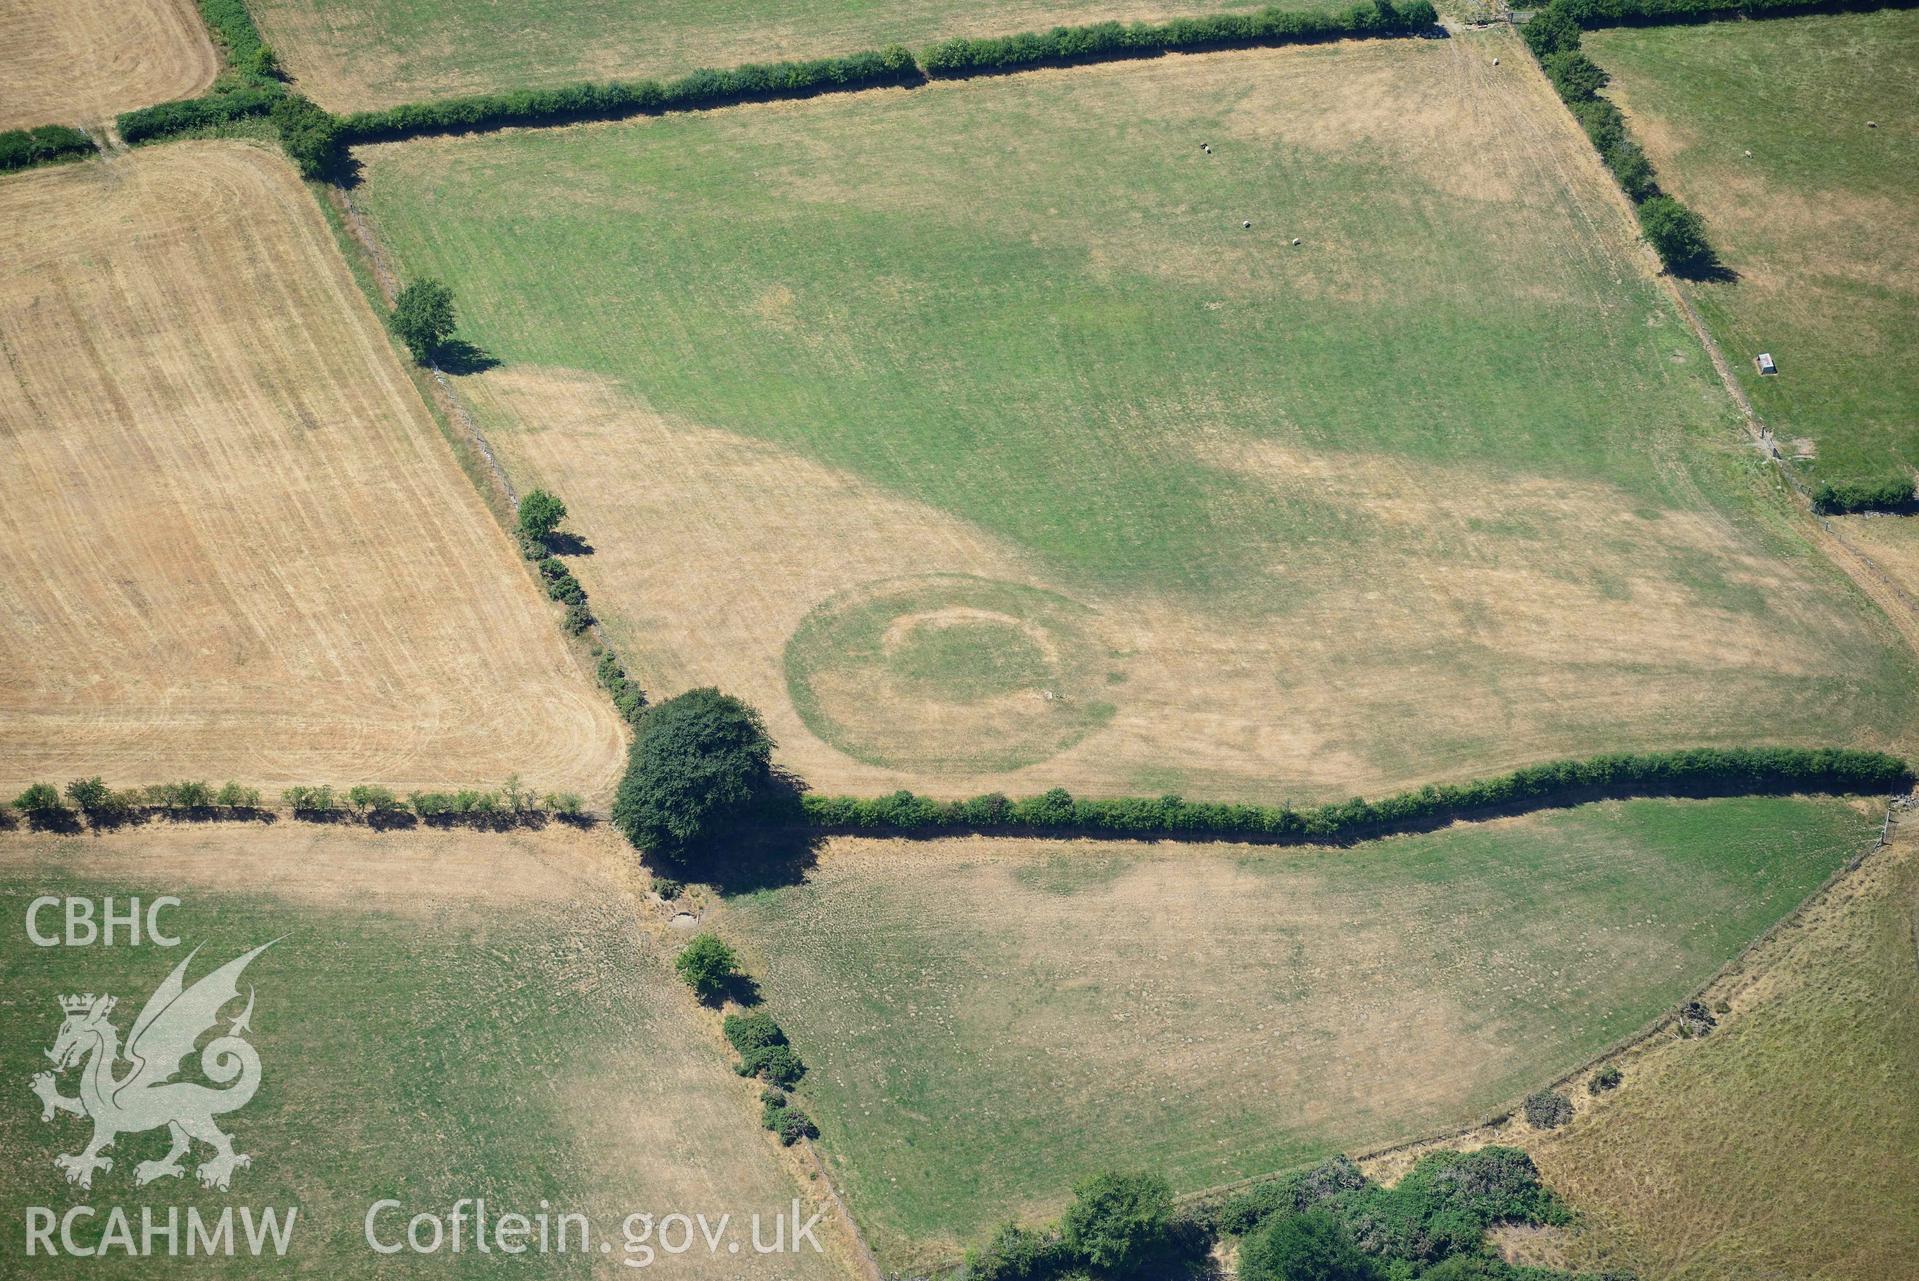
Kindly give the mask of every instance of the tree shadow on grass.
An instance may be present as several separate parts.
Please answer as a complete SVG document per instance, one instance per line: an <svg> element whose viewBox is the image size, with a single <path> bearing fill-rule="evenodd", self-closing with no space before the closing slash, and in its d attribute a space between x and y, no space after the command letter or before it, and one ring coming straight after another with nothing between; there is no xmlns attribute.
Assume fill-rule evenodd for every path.
<svg viewBox="0 0 1919 1281"><path fill-rule="evenodd" d="M434 365L443 372L457 376L481 373L499 366L501 362L480 347L464 339L449 338L434 351Z"/></svg>
<svg viewBox="0 0 1919 1281"><path fill-rule="evenodd" d="M545 536L543 540L544 545L551 554L559 556L592 556L596 550L592 544L583 537L570 531L556 531Z"/></svg>

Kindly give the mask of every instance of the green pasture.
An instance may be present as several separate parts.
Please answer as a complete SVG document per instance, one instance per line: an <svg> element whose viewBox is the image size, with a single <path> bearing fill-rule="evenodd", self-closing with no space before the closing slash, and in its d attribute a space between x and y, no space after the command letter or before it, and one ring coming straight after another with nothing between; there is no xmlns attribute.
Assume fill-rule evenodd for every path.
<svg viewBox="0 0 1919 1281"><path fill-rule="evenodd" d="M1613 803L1329 851L1050 843L845 844L831 848L805 884L731 899L718 925L743 951L805 1061L829 1159L883 1260L898 1267L952 1250L1010 1216L1036 1219L1056 1210L1073 1180L1104 1168L1155 1168L1184 1192L1466 1123L1548 1081L1666 1011L1872 839L1877 826L1845 802L1786 798Z"/></svg>
<svg viewBox="0 0 1919 1281"><path fill-rule="evenodd" d="M610 77L675 76L702 67L839 55L898 42L914 48L953 35L992 35L1117 18L1133 19L1264 8L1268 0L1170 0L1141 5L1112 0L823 0L251 0L257 23L290 68L324 105L337 109L360 109L456 93L511 89ZM1314 0L1275 0L1283 8L1331 8Z"/></svg>
<svg viewBox="0 0 1919 1281"><path fill-rule="evenodd" d="M599 900L491 909L458 902L401 916L304 905L244 892L194 890L169 877L80 878L62 869L81 841L39 843L37 855L9 851L0 901L7 927L0 948L0 1069L12 1097L0 1114L0 1142L9 1157L0 1185L4 1254L22 1257L25 1206L128 1205L137 1238L141 1204L217 1216L224 1206L299 1207L286 1257L35 1259L30 1275L253 1277L489 1276L586 1277L607 1266L599 1239L624 1258L620 1222L628 1212L769 1212L793 1196L753 1126L748 1100L691 1018L691 1006L665 966L635 942L633 921ZM252 1102L218 1122L253 1159L225 1193L201 1189L192 1170L208 1153L195 1144L184 1178L135 1187L133 1167L166 1151L165 1131L120 1136L89 1191L68 1186L52 1157L83 1147L91 1125L65 1113L46 1123L28 1088L61 1024L60 995L109 992L120 1000L112 1019L124 1039L148 994L197 945L187 982L276 937L241 979L257 996L250 1037L262 1060L262 1085ZM381 1237L395 1240L416 1211L438 1214L467 1196L529 1217L545 1206L589 1214L596 1234L589 1253L476 1254L378 1255L364 1241L364 1217L375 1200L397 1198L408 1208L380 1219ZM23 931L28 901L41 895L181 897L163 919L182 947L34 948ZM703 1252L658 1260L652 1271L678 1276L763 1275L765 1260L710 1259ZM633 1122L628 1112L657 1119L657 1133L686 1132L680 1147L618 1147ZM821 1275L818 1258L803 1258L778 1275ZM77 1235L97 1242L103 1225L97 1217ZM61 1094L76 1094L76 1071L60 1077ZM195 1057L181 1079L201 1079Z"/></svg>
<svg viewBox="0 0 1919 1281"><path fill-rule="evenodd" d="M1919 125L1912 108L1919 95L1919 12L1887 10L1872 13L1596 32L1587 37L1588 52L1608 72L1666 186L1700 209L1733 280L1692 286L1691 293L1758 411L1779 437L1810 439L1817 455L1798 464L1810 480L1842 482L1912 474L1919 462L1919 213ZM1762 350L1774 354L1780 373L1762 378L1750 362Z"/></svg>

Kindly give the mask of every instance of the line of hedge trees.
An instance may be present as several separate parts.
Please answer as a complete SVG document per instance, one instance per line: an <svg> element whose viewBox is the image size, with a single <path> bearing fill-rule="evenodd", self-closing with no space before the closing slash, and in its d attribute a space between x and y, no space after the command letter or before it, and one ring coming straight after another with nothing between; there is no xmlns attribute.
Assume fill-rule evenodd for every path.
<svg viewBox="0 0 1919 1281"><path fill-rule="evenodd" d="M581 797L567 792L533 793L513 774L498 790L466 789L450 792L413 791L404 800L390 788L364 784L338 790L329 785L294 785L282 790L279 802L298 819L329 822L353 819L374 827L411 826L416 820L442 826L462 823L486 828L537 824L551 818L580 823L588 819ZM0 820L17 811L35 829L73 830L81 815L94 828L116 827L158 814L174 818L269 819L272 814L259 789L229 781L217 788L207 782L189 780L115 789L97 777L73 780L62 790L47 782L32 783L8 805L0 805Z"/></svg>
<svg viewBox="0 0 1919 1281"><path fill-rule="evenodd" d="M15 170L63 159L75 158L93 153L98 149L92 138L82 130L63 125L45 125L37 127L0 131L0 172Z"/></svg>
<svg viewBox="0 0 1919 1281"><path fill-rule="evenodd" d="M1169 52L1314 42L1358 37L1406 34L1434 27L1438 16L1428 0L1396 4L1391 0L1369 0L1344 11L1299 11L1271 7L1252 13L1228 13L1178 18L1162 22L1103 22L1000 37L956 37L933 44L922 53L919 63L927 77L963 77L1047 65L1055 66L1103 60L1157 56Z"/></svg>
<svg viewBox="0 0 1919 1281"><path fill-rule="evenodd" d="M1626 195L1633 201L1643 233L1669 271L1681 275L1705 275L1720 267L1700 215L1660 189L1654 168L1641 147L1628 136L1623 115L1615 104L1597 93L1609 82L1609 75L1581 51L1581 25L1574 11L1577 0L1555 0L1529 20L1521 33L1540 66Z"/></svg>
<svg viewBox="0 0 1919 1281"><path fill-rule="evenodd" d="M1815 509L1826 514L1841 514L1873 510L1896 511L1911 509L1915 504L1915 482L1911 473L1902 473L1870 479L1823 481L1814 488L1811 498Z"/></svg>
<svg viewBox="0 0 1919 1281"><path fill-rule="evenodd" d="M1555 0L1584 28L1632 25L1664 25L1734 18L1784 17L1826 12L1855 12L1889 8L1905 8L1919 5L1919 0Z"/></svg>
<svg viewBox="0 0 1919 1281"><path fill-rule="evenodd" d="M1431 785L1371 802L1360 798L1312 807L1196 802L1177 797L1076 799L1063 789L1017 800L998 794L944 802L902 791L876 799L803 794L800 807L808 824L833 832L925 833L954 831L1206 836L1288 841L1341 841L1438 824L1491 811L1549 806L1599 798L1641 795L1737 795L1794 793L1875 794L1909 790L1915 777L1904 759L1874 750L1777 748L1689 749L1658 753L1624 753L1552 762L1464 784Z"/></svg>

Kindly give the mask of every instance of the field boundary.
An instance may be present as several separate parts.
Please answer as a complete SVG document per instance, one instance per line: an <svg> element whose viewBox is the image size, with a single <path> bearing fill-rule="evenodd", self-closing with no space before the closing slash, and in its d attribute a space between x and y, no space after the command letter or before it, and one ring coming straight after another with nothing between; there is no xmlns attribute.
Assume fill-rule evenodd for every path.
<svg viewBox="0 0 1919 1281"><path fill-rule="evenodd" d="M1488 819L1615 799L1647 797L1715 798L1791 794L1894 794L1912 788L1915 774L1905 761L1889 754L1848 749L1748 748L1683 750L1556 761L1462 784L1431 785L1372 801L1361 799L1304 808L1185 801L1175 795L1157 798L1075 799L1063 789L1016 801L997 794L944 803L903 791L873 799L802 794L798 802L807 824L825 834L876 835L921 839L956 834L1043 836L1102 839L1236 840L1248 843L1346 845L1383 836L1435 830L1457 821Z"/></svg>

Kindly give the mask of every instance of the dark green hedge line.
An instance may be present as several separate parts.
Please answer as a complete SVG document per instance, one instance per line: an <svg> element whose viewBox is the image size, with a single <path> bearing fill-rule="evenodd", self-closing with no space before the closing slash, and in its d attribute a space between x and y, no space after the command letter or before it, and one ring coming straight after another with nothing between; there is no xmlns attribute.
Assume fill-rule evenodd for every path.
<svg viewBox="0 0 1919 1281"><path fill-rule="evenodd" d="M1717 254L1706 234L1704 220L1677 199L1661 191L1652 164L1639 145L1628 137L1624 116L1614 103L1598 94L1610 77L1581 50L1582 29L1574 7L1586 0L1555 0L1526 23L1522 35L1547 77L1635 208L1644 238L1653 246L1667 270L1679 275L1708 276L1720 270Z"/></svg>
<svg viewBox="0 0 1919 1281"><path fill-rule="evenodd" d="M277 88L244 88L194 99L159 104L122 113L117 122L121 137L131 145L249 117L266 115L285 92Z"/></svg>
<svg viewBox="0 0 1919 1281"><path fill-rule="evenodd" d="M1466 784L1434 785L1374 801L1359 799L1307 808L1186 801L1176 797L1079 800L1061 789L1016 801L997 794L956 801L938 801L903 791L877 799L804 794L801 808L810 825L835 832L924 833L955 830L970 831L1201 836L1310 841L1338 841L1440 823L1486 811L1636 795L1742 795L1805 792L1845 794L1887 793L1912 787L1914 774L1904 760L1884 753L1843 749L1756 748L1752 749L1697 749L1660 753L1618 754L1549 763Z"/></svg>
<svg viewBox="0 0 1919 1281"><path fill-rule="evenodd" d="M928 77L961 77L1029 67L1159 55L1166 52L1311 42L1362 36L1400 34L1431 28L1438 19L1429 0L1411 0L1400 6L1389 0L1372 0L1341 12L1289 11L1270 7L1255 13L1206 15L1159 22L1107 22L990 38L955 37L932 45L923 52L919 63Z"/></svg>
<svg viewBox="0 0 1919 1281"><path fill-rule="evenodd" d="M340 119L342 141L390 140L422 133L457 132L570 121L605 119L779 98L791 98L917 81L922 78L909 50L895 45L883 50L807 61L747 65L724 71L699 70L672 81L645 79L470 96L351 114Z"/></svg>
<svg viewBox="0 0 1919 1281"><path fill-rule="evenodd" d="M1869 11L1884 8L1905 8L1919 5L1919 0L1554 0L1584 28L1633 25L1663 25L1740 18L1786 17L1820 13Z"/></svg>
<svg viewBox="0 0 1919 1281"><path fill-rule="evenodd" d="M204 21L224 50L229 68L240 76L255 79L278 79L280 72L277 60L254 23L244 0L198 0L198 7Z"/></svg>
<svg viewBox="0 0 1919 1281"><path fill-rule="evenodd" d="M1844 481L1826 481L1817 486L1812 495L1814 509L1826 514L1840 514L1873 510L1896 511L1911 509L1915 506L1915 482L1910 474L1870 480Z"/></svg>
<svg viewBox="0 0 1919 1281"><path fill-rule="evenodd" d="M81 130L61 125L46 125L37 127L0 132L0 171L8 171L93 153L97 148L91 137Z"/></svg>

